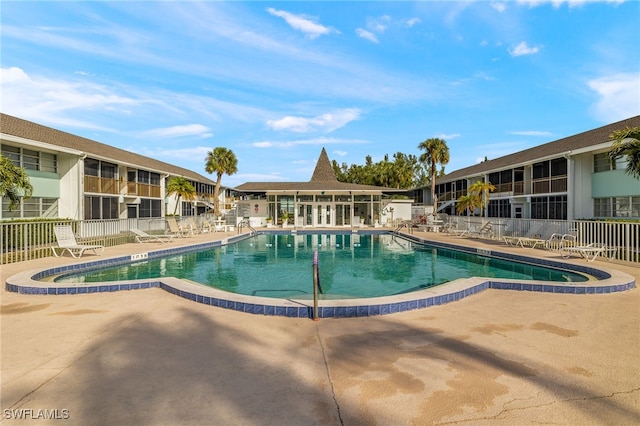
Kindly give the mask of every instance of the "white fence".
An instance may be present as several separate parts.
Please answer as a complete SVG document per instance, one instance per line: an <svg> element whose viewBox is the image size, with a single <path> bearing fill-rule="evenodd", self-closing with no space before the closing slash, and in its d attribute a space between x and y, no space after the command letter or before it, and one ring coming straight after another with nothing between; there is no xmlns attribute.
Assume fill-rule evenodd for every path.
<svg viewBox="0 0 640 426"><path fill-rule="evenodd" d="M574 220L570 221L503 218L490 218L455 216L448 216L446 221L460 227L481 224L491 221L493 225L493 233L489 238L502 241L502 236L538 236L542 235L543 230L551 228L556 233L574 235L577 245L586 245L592 243L598 243L617 248L615 258L622 261L640 263L640 222L608 221ZM528 235L531 229L540 229L540 235Z"/></svg>
<svg viewBox="0 0 640 426"><path fill-rule="evenodd" d="M83 221L60 220L42 221L12 221L0 222L0 264L10 263L51 256L52 254L50 247L56 243L53 227L59 224L70 224L82 242L95 242L109 247L133 241L132 228L137 228L149 233L164 233L167 226L165 218L153 218L151 219L93 220ZM493 233L489 238L501 240L503 235L526 236L532 228L554 227L554 232L574 235L578 244L600 243L617 248L615 258L621 261L640 263L640 222L592 221L565 221L503 218L488 218L457 216L443 217L443 220L460 227L492 221ZM199 221L204 218L195 218Z"/></svg>

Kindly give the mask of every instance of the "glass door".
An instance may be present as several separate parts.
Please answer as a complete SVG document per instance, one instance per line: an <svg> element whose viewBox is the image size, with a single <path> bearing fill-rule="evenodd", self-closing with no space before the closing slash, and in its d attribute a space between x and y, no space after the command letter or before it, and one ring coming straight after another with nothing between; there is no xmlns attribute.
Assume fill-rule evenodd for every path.
<svg viewBox="0 0 640 426"><path fill-rule="evenodd" d="M316 221L315 225L324 227L328 226L332 226L331 214L331 210L332 204L316 204Z"/></svg>
<svg viewBox="0 0 640 426"><path fill-rule="evenodd" d="M351 204L336 204L336 209L335 226L351 226Z"/></svg>
<svg viewBox="0 0 640 426"><path fill-rule="evenodd" d="M296 224L300 226L313 226L313 204L298 204L298 218Z"/></svg>

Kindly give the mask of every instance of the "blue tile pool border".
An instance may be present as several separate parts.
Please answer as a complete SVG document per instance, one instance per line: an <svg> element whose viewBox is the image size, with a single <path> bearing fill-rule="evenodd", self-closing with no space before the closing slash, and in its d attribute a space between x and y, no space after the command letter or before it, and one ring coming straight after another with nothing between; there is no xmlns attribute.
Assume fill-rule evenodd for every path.
<svg viewBox="0 0 640 426"><path fill-rule="evenodd" d="M590 275L597 280L584 283L562 283L472 278L438 286L436 293L432 289L395 296L368 299L322 300L318 309L318 318L347 318L385 315L442 305L466 298L488 289L526 291L561 294L604 294L627 291L635 288L635 280L631 275L579 264L524 256L508 252L474 248L418 238L412 235L402 234L405 239L438 248L444 248L504 259L570 270ZM57 286L52 282L39 281L49 276L127 264L132 262L130 255L54 267L15 275L7 280L5 286L7 291L31 295L72 295L158 288L196 303L257 315L296 318L314 318L312 300L269 299L233 294L173 278L158 278L150 280L126 281L114 283L96 283L89 285L71 285ZM192 252L233 243L250 236L240 235L228 239L158 250L146 253L148 259ZM290 230L258 231L262 234L292 234ZM390 231L366 230L357 233L366 234L384 234ZM317 230L298 230L298 234L318 234ZM321 231L324 234L345 234L344 230Z"/></svg>

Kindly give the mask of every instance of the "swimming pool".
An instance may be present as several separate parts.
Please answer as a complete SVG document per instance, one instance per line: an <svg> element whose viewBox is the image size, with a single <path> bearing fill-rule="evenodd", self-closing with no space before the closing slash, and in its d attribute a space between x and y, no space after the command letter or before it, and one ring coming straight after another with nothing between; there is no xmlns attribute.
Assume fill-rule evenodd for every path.
<svg viewBox="0 0 640 426"><path fill-rule="evenodd" d="M487 257L514 262L547 266L556 269L576 272L581 275L590 277L589 281L575 282L556 282L540 280L489 278L471 276L420 290L388 296L364 298L327 299L318 301L317 312L312 301L302 298L277 298L231 293L175 277L155 278L143 278L106 282L61 283L54 281L55 277L63 276L70 273L125 266L139 259L154 260L176 255L184 255L214 248L231 247L233 243L243 240L249 241L246 233L222 239L178 240L177 245L172 244L157 250L136 252L131 254L109 257L88 257L79 261L59 258L55 261L59 265L25 270L8 278L5 283L6 291L28 295L77 295L158 288L177 296L201 304L259 315L298 318L337 318L376 316L432 307L458 301L489 289L584 295L598 295L625 291L635 288L635 280L633 276L605 266L565 260L559 257L535 255L544 252L536 250L530 252L536 256L528 256L503 246L476 246L463 239L426 240L418 236L403 234L406 240L433 248L454 250L458 253L478 254L483 263ZM391 233L384 230L352 230L360 236ZM297 231L285 230L267 233L293 236ZM330 230L322 234L331 235L344 235L344 231ZM298 235L314 234L305 230L297 230ZM146 246L140 245L130 247L145 250ZM307 267L311 277L311 263ZM139 297L146 297L144 290Z"/></svg>
<svg viewBox="0 0 640 426"><path fill-rule="evenodd" d="M219 247L109 268L65 274L55 279L55 283L91 283L175 277L192 281L233 293L261 297L309 299L313 297L312 274L312 263L314 252L318 252L321 285L323 292L320 299L343 299L391 296L429 288L459 279L474 276L520 280L541 280L553 282L583 282L589 280L587 276L571 271L502 259L427 245L390 234L321 234L264 234Z"/></svg>

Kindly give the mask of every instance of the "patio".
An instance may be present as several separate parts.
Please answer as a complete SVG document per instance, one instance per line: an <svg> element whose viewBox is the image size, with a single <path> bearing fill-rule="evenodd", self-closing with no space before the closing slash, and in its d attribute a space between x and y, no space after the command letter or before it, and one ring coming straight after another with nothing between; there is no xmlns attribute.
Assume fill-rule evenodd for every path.
<svg viewBox="0 0 640 426"><path fill-rule="evenodd" d="M640 369L635 355L640 351L639 289L606 295L577 295L488 290L455 303L386 316L319 321L257 316L201 305L155 289L84 295L30 296L7 292L2 288L2 388L1 405L5 422L12 425L17 414L36 415L39 410L59 410L53 414L68 414L70 424L374 424L430 424L456 422L487 424L555 423L562 424L636 424L640 422ZM559 258L558 252L508 247L489 240L461 239L438 233L417 233L433 239L535 256ZM4 265L0 273L3 283L9 276L26 269L81 261L72 258L47 258ZM640 279L637 266L597 260L592 265L618 269ZM105 248L105 256L137 253L141 246L129 243ZM224 232L197 235L178 244L225 238ZM146 243L144 249L149 250L162 243ZM585 264L578 258L565 261Z"/></svg>

